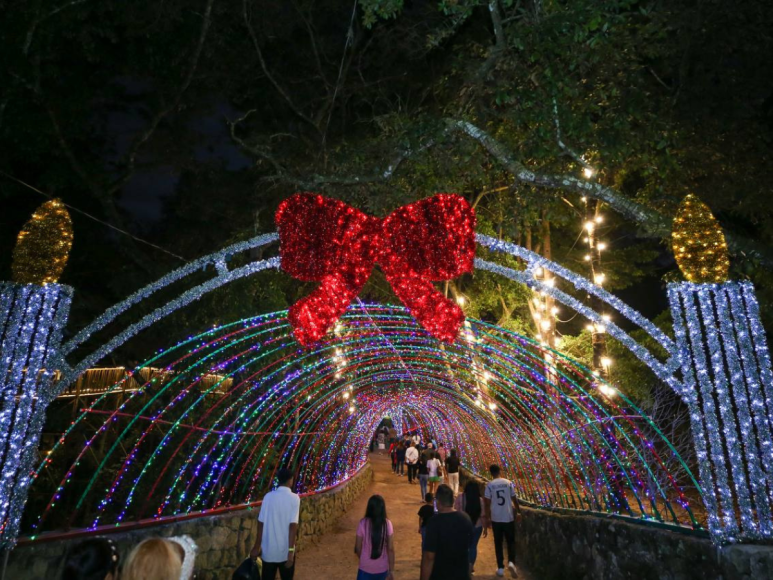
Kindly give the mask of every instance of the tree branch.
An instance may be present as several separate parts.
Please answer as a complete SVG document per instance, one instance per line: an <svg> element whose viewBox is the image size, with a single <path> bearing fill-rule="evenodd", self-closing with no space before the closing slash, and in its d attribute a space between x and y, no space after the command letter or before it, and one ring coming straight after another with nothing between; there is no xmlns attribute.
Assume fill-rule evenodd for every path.
<svg viewBox="0 0 773 580"><path fill-rule="evenodd" d="M489 11L490 13L496 41L495 46L495 51L500 52L506 48L506 40L502 22L502 18L499 6L499 0L489 0Z"/></svg>
<svg viewBox="0 0 773 580"><path fill-rule="evenodd" d="M563 142L558 109L557 100L553 97L553 108L554 120L556 131L556 136L558 147L578 163L584 167L592 170L593 168L586 162L582 156L577 153Z"/></svg>
<svg viewBox="0 0 773 580"><path fill-rule="evenodd" d="M178 107L183 95L190 85L197 69L211 22L211 14L214 0L207 0L202 23L198 39L189 67L181 85L168 106L161 109L157 112L144 132L135 139L128 151L125 162L124 175L117 180L109 187L108 195L116 192L131 179L136 165L136 158L140 149L151 137L162 120L171 112Z"/></svg>
<svg viewBox="0 0 773 580"><path fill-rule="evenodd" d="M25 40L22 46L22 52L25 57L27 57L36 32L38 27L42 22L68 8L80 4L84 3L88 0L73 0L57 8L34 20L31 24L25 37Z"/></svg>
<svg viewBox="0 0 773 580"><path fill-rule="evenodd" d="M21 47L22 54L25 59L29 59L29 52L36 32L41 23L62 11L73 6L84 3L88 0L72 0L64 4L41 16L35 18L30 24ZM0 102L0 129L3 126L4 114L10 99L10 91L7 86L2 99ZM29 83L22 81L23 85L27 86ZM19 80L18 76L14 76Z"/></svg>
<svg viewBox="0 0 773 580"><path fill-rule="evenodd" d="M121 225L123 221L115 205L114 195L132 178L136 164L136 158L140 149L151 137L162 120L179 105L183 95L191 83L199 62L205 41L211 22L211 14L214 0L207 0L202 25L192 59L182 83L168 106L164 107L157 112L146 129L135 139L130 147L124 162L124 168L121 176L105 188L92 178L78 159L65 136L54 110L36 87L28 87L41 102L49 117L56 137L62 151L73 170L84 183L92 195L98 200L107 219L113 223ZM126 256L145 271L151 271L150 262L145 260L142 252L131 242L126 242L128 247L124 248ZM51 12L42 19L47 18L70 6L80 3L86 0L75 0ZM34 27L28 33L27 40L31 43ZM119 245L123 246L124 239L120 237Z"/></svg>
<svg viewBox="0 0 773 580"><path fill-rule="evenodd" d="M314 128L317 133L321 135L321 130L314 121L299 108L271 73L268 68L261 49L248 12L248 0L243 0L243 17L262 70L266 77L290 108L294 114Z"/></svg>
<svg viewBox="0 0 773 580"><path fill-rule="evenodd" d="M662 238L670 236L672 218L645 206L626 197L615 189L569 175L551 175L532 171L514 157L503 145L482 129L467 121L451 119L446 119L446 126L454 131L465 135L476 141L498 161L519 182L535 186L575 193L604 202L624 217L634 222L641 228L644 235ZM748 238L725 232L729 248L735 254L739 254L759 260L763 264L773 267L773 256L767 247Z"/></svg>
<svg viewBox="0 0 773 580"><path fill-rule="evenodd" d="M448 127L477 141L519 181L526 184L576 193L600 200L608 204L619 213L641 225L648 234L659 237L667 236L670 232L670 219L655 211L625 197L614 189L569 175L548 175L529 170L524 164L514 158L504 146L485 131L467 121L448 119L446 121Z"/></svg>
<svg viewBox="0 0 773 580"><path fill-rule="evenodd" d="M226 118L226 122L229 127L230 135L231 139L244 151L254 156L268 161L274 168L276 172L277 178L281 177L283 181L288 177L288 173L286 169L271 153L269 149L246 143L243 139L236 135L236 127L257 110L251 109L240 118L232 121Z"/></svg>
<svg viewBox="0 0 773 580"><path fill-rule="evenodd" d="M305 25L307 31L314 56L317 69L321 79L326 88L329 95L332 87L325 73L316 39L315 31L311 21L311 18L306 16L298 5L296 0L292 0L293 6Z"/></svg>
<svg viewBox="0 0 773 580"><path fill-rule="evenodd" d="M125 229L122 219L114 203L113 197L105 194L98 184L93 180L77 158L64 135L57 117L52 108L46 104L46 109L52 124L59 145L73 170L84 183L100 204L107 220L120 229ZM127 240L119 235L118 240L119 247L123 249L127 258L146 272L151 272L150 262L145 259L144 254L136 245L133 240Z"/></svg>
<svg viewBox="0 0 773 580"><path fill-rule="evenodd" d="M409 146L398 151L386 168L364 175L328 175L312 174L306 177L293 174L277 160L270 149L247 143L235 133L238 125L249 117L255 110L251 110L240 118L233 121L226 119L229 129L231 138L237 146L250 155L263 159L273 166L276 173L271 179L311 189L325 185L354 186L372 183L379 183L388 181L393 177L404 162L430 149L440 142L444 136L450 133L452 129L446 128L436 137L429 139L415 148Z"/></svg>

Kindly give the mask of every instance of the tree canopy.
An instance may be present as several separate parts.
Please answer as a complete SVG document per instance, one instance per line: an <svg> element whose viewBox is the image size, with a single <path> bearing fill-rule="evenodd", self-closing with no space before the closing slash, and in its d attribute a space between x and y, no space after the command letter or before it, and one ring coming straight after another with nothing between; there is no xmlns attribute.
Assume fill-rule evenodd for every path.
<svg viewBox="0 0 773 580"><path fill-rule="evenodd" d="M693 192L710 207L725 230L732 258L731 277L752 279L759 286L766 325L773 327L771 156L773 125L773 75L771 69L773 15L765 2L591 0L443 0L273 1L269 0L133 2L77 0L5 1L0 29L5 58L0 66L0 192L4 204L1 260L6 279L15 235L43 197L28 185L73 205L74 239L71 262L61 281L76 286L75 324L85 322L124 295L188 260L272 228L277 203L299 189L324 192L378 215L438 191L458 191L477 207L480 231L527 246L579 272L588 274L583 227L591 210L605 219L595 230L608 245L603 258L604 285L655 318L666 306L648 290L680 277L669 248L671 218L685 195ZM234 285L172 321L180 331L286 306L306 290L279 273ZM531 335L539 333L529 291L478 272L457 282L447 291L468 297L470 314ZM588 361L584 324L559 312L555 328L573 355ZM366 290L368 298L389 298L388 284L376 273Z"/></svg>

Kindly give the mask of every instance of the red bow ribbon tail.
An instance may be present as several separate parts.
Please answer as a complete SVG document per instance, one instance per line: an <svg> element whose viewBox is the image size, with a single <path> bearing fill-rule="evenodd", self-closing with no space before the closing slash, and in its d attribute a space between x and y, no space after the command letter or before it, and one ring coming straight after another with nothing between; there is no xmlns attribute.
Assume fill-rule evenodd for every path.
<svg viewBox="0 0 773 580"><path fill-rule="evenodd" d="M304 347L321 340L327 332L344 313L353 299L357 296L361 288L353 286L345 280L345 276L338 274L334 274L325 277L319 287L308 296L298 301L290 308L288 318L294 330L295 337Z"/></svg>
<svg viewBox="0 0 773 580"><path fill-rule="evenodd" d="M288 316L296 337L302 345L307 346L320 340L345 311L369 277L374 261L374 228L380 224L380 220L375 220L337 200L310 194L296 194L281 204L275 217L280 237L280 253L282 260L282 268L296 278L305 281L320 281L319 287L291 307Z"/></svg>
<svg viewBox="0 0 773 580"><path fill-rule="evenodd" d="M429 280L412 272L386 272L387 279L398 298L408 307L414 317L429 333L443 342L452 343L456 338L465 319L464 311L454 302L442 295Z"/></svg>

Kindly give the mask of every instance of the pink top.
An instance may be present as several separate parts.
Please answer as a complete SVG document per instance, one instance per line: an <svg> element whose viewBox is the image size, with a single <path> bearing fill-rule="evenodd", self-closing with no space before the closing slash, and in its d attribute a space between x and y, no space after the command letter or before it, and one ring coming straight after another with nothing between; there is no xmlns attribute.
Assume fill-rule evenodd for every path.
<svg viewBox="0 0 773 580"><path fill-rule="evenodd" d="M481 498L481 514L477 522L473 522L473 527L487 527L488 523L485 513L485 505L484 500L485 499ZM456 498L454 507L456 511L464 512L466 504L466 497L464 493L460 493Z"/></svg>
<svg viewBox="0 0 773 580"><path fill-rule="evenodd" d="M360 522L357 531L357 536L362 538L362 550L360 556L359 570L371 574L377 574L389 571L388 548L388 538L384 538L383 548L380 557L374 560L370 558L372 545L371 546L370 520L364 517ZM393 529L391 521L387 519L386 525L388 537L393 535Z"/></svg>

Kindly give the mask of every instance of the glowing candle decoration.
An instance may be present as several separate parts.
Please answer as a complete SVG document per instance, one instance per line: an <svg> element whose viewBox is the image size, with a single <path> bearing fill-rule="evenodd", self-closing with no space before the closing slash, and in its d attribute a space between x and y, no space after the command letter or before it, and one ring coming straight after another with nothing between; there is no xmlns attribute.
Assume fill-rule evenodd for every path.
<svg viewBox="0 0 773 580"><path fill-rule="evenodd" d="M64 203L57 198L44 203L36 209L32 216L19 233L13 253L12 269L14 281L18 283L43 285L57 282L66 266L73 239L72 221Z"/></svg>
<svg viewBox="0 0 773 580"><path fill-rule="evenodd" d="M687 280L694 283L726 282L729 268L729 260L727 246L723 232L708 206L692 194L688 194L679 207L674 220L672 232L672 247L678 265Z"/></svg>

